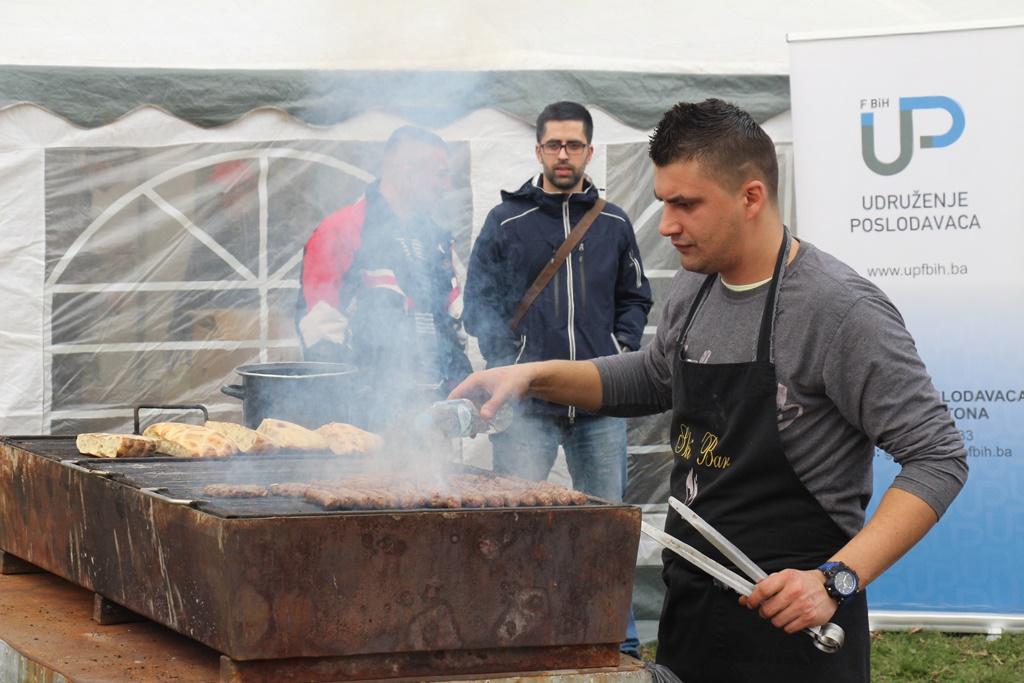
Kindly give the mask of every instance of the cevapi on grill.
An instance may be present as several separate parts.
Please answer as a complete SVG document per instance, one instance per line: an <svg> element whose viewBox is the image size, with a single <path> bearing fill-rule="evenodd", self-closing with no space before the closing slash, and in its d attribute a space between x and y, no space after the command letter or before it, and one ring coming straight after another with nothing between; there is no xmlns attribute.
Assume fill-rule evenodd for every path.
<svg viewBox="0 0 1024 683"><path fill-rule="evenodd" d="M251 484L237 484L233 485L225 484L211 484L204 487L203 494L216 497L235 498L253 498L266 497L269 493L267 487Z"/></svg>
<svg viewBox="0 0 1024 683"><path fill-rule="evenodd" d="M356 509L361 510L439 508L525 507L582 505L588 502L586 495L549 482L533 482L511 477L475 475L455 475L442 486L430 485L404 478L380 475L363 474L346 476L338 479L307 482L289 482L273 484L268 487L246 484L212 484L204 487L203 494L215 497L247 497L259 495L256 491L261 490L267 495L300 498L328 510Z"/></svg>

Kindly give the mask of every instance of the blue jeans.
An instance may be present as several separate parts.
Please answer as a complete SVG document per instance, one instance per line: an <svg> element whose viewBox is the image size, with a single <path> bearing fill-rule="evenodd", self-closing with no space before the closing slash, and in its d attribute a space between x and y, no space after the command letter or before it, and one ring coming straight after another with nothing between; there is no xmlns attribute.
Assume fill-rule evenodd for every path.
<svg viewBox="0 0 1024 683"><path fill-rule="evenodd" d="M621 503L626 480L626 420L622 418L595 416L579 416L571 424L566 416L522 414L516 417L507 430L490 436L493 452L494 472L536 481L546 480L556 459L559 444L563 446L574 489L613 503Z"/></svg>
<svg viewBox="0 0 1024 683"><path fill-rule="evenodd" d="M493 455L493 468L496 473L515 476L536 481L546 480L556 459L559 445L563 446L574 489L613 503L622 502L627 476L627 437L626 420L622 418L598 416L579 416L571 424L566 416L519 414L506 431L490 436ZM631 607L625 639L619 648L623 651L638 657L639 642L633 612Z"/></svg>

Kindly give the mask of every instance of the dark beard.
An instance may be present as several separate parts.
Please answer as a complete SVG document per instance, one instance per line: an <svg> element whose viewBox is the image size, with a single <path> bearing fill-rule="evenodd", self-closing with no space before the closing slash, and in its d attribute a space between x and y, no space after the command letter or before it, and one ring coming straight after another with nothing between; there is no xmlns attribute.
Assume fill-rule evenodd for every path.
<svg viewBox="0 0 1024 683"><path fill-rule="evenodd" d="M556 169L551 169L551 171L545 170L544 173L546 179L552 186L564 190L569 190L575 187L579 182L582 177L582 173L574 171L569 177L558 177L556 174Z"/></svg>

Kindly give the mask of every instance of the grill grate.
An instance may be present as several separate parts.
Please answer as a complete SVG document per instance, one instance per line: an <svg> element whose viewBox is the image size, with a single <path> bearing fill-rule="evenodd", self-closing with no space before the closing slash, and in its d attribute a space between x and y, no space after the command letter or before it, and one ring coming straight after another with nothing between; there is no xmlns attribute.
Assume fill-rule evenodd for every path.
<svg viewBox="0 0 1024 683"><path fill-rule="evenodd" d="M150 458L107 460L77 460L76 464L91 470L105 473L115 481L142 489L156 489L157 494L170 499L194 501L193 507L225 518L341 514L337 511L327 511L317 505L298 498L275 496L260 498L221 498L209 496L202 491L209 484L252 484L266 486L276 483L303 482L335 478L372 471L395 471L385 467L381 456L337 456L324 454L290 453L277 453L272 455L242 456L223 458Z"/></svg>
<svg viewBox="0 0 1024 683"><path fill-rule="evenodd" d="M337 456L332 454L299 452L233 456L224 458L183 458L159 457L111 459L82 456L70 437L7 437L3 440L47 458L97 473L119 483L139 489L148 495L175 501L188 501L189 506L222 518L260 518L264 517L379 513L386 510L328 510L299 498L276 496L257 498L226 498L209 496L202 491L209 484L253 484L263 486L288 482L309 482L372 472L387 473L407 471L408 459L391 461L385 456L378 454ZM445 476L456 474L494 475L491 471L460 464L449 464L435 472L436 488L443 489ZM438 511L432 507L402 511ZM608 504L591 497L588 504Z"/></svg>

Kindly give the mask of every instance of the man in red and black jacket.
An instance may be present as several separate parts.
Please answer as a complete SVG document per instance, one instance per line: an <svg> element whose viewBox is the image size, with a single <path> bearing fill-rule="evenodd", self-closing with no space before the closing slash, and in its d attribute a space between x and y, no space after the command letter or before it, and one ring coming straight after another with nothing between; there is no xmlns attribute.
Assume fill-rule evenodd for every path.
<svg viewBox="0 0 1024 683"><path fill-rule="evenodd" d="M368 186L360 200L327 216L318 226L305 246L301 279L302 287L298 310L298 324L305 360L347 362L359 368L373 403L382 408L390 401L429 400L441 398L470 372L460 320L462 300L452 236L430 217L450 186L447 149L442 139L427 131L409 126L397 129L386 143L380 178Z"/></svg>

